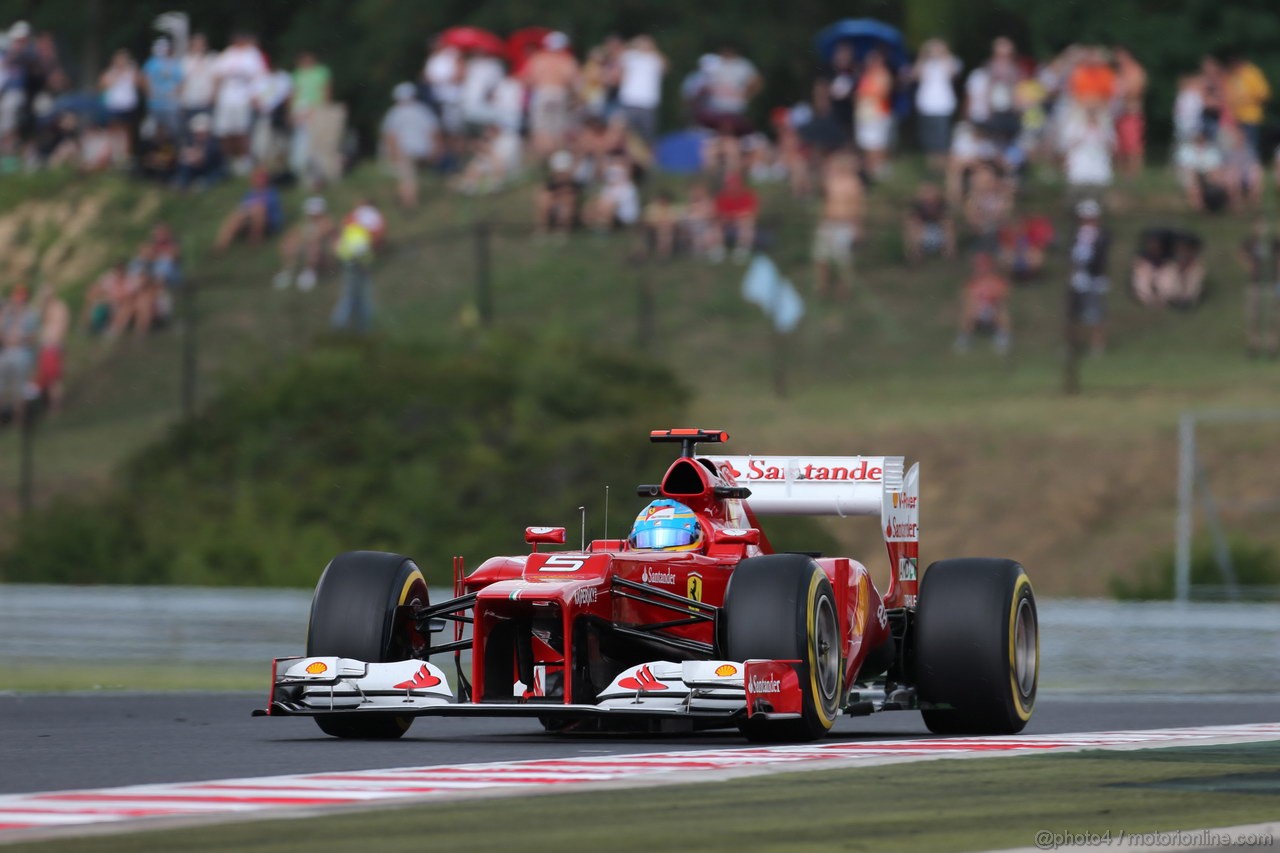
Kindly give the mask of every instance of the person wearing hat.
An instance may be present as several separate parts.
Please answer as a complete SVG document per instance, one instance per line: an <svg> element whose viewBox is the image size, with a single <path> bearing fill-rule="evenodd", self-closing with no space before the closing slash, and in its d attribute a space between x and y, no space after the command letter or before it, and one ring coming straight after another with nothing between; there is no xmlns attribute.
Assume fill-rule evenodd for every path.
<svg viewBox="0 0 1280 853"><path fill-rule="evenodd" d="M1070 249L1071 272L1067 292L1067 343L1073 358L1085 350L1086 344L1094 355L1099 355L1106 350L1106 295L1109 288L1108 267L1110 240L1110 233L1101 223L1102 207L1095 199L1084 199L1077 204L1075 210L1078 223Z"/></svg>
<svg viewBox="0 0 1280 853"><path fill-rule="evenodd" d="M335 235L335 222L328 213L325 198L318 196L310 196L304 201L302 209L304 216L302 221L287 230L280 242L281 269L273 278L274 288L283 290L295 284L300 291L307 292L313 289L317 281L318 273L327 258L327 250Z"/></svg>
<svg viewBox="0 0 1280 853"><path fill-rule="evenodd" d="M440 162L444 149L441 137L439 121L429 108L418 99L416 89L412 83L403 82L394 87L392 94L393 105L384 117L381 127L382 151L396 178L398 199L404 209L415 209L419 202L418 171L423 164Z"/></svg>
<svg viewBox="0 0 1280 853"><path fill-rule="evenodd" d="M212 135L212 119L208 113L195 113L188 122L188 137L179 150L176 184L179 188L186 189L191 187L204 188L222 179L224 174L222 153L218 142Z"/></svg>

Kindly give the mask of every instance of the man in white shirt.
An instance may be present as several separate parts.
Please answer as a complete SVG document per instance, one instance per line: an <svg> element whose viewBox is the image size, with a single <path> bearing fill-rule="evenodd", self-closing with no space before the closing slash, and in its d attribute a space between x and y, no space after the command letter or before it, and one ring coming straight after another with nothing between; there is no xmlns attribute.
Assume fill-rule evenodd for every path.
<svg viewBox="0 0 1280 853"><path fill-rule="evenodd" d="M750 61L739 55L733 47L725 46L718 52L719 60L707 73L707 108L716 117L740 117L746 112L749 101L762 87L762 80L756 68Z"/></svg>
<svg viewBox="0 0 1280 853"><path fill-rule="evenodd" d="M632 39L620 57L621 77L618 94L618 100L630 129L652 145L657 135L657 116L661 101L662 80L667 68L667 61L650 36L640 35Z"/></svg>
<svg viewBox="0 0 1280 853"><path fill-rule="evenodd" d="M253 36L241 33L234 36L232 43L218 58L213 66L216 80L216 93L214 105L214 133L220 139L224 152L233 163L233 169L243 170L247 167L248 135L253 123L255 94L260 91L269 72L266 62Z"/></svg>
<svg viewBox="0 0 1280 853"><path fill-rule="evenodd" d="M433 113L417 98L414 85L406 82L397 85L393 91L394 104L383 119L381 130L384 152L396 175L398 196L402 206L408 209L416 208L418 203L418 187L417 172L420 165L438 159L442 151L439 123Z"/></svg>
<svg viewBox="0 0 1280 853"><path fill-rule="evenodd" d="M183 127L189 127L191 118L198 114L208 114L212 112L216 86L216 76L214 68L218 55L208 50L206 36L202 33L197 33L192 38L187 52L181 57L182 71L182 81L179 97L180 106L183 112Z"/></svg>

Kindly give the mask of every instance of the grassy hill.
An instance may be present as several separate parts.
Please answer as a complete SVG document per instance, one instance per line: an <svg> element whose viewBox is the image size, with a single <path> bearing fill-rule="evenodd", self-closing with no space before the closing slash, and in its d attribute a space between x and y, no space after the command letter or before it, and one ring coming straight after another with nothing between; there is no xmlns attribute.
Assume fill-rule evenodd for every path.
<svg viewBox="0 0 1280 853"><path fill-rule="evenodd" d="M489 243L495 327L638 349L637 305L646 286L657 309L645 356L678 372L695 393L691 423L730 429L738 452L902 453L922 461L925 559L962 554L1005 554L1024 560L1044 594L1104 594L1109 576L1126 573L1172 543L1177 413L1190 406L1280 406L1280 364L1245 360L1240 332L1240 275L1232 253L1248 223L1185 213L1168 175L1154 170L1115 192L1113 280L1123 283L1138 231L1150 224L1181 224L1205 236L1212 291L1204 308L1189 314L1149 311L1114 293L1111 351L1084 366L1084 393L1071 399L1060 394L1063 256L1057 251L1042 282L1015 292L1015 353L1002 360L980 343L965 357L950 352L963 266L936 260L911 269L900 262L899 216L919 174L908 163L873 193L855 296L840 305L809 301L809 317L784 346L788 395L773 393L774 341L762 315L738 296L743 267L690 261L640 263L631 238L582 235L565 244L533 241L519 229L498 229ZM321 331L336 289L332 278L311 295L272 291L274 247L212 255L208 248L218 221L239 193L233 186L197 196L175 196L108 178L85 182L40 175L5 183L0 201L0 248L41 205L101 206L75 230L75 256L106 259L131 246L154 216L169 217L186 240L189 273L198 283L199 386L202 399L235 377L251 377L266 364L285 361ZM123 459L158 436L178 415L182 337L175 328L143 340L76 341L67 411L42 426L37 438L37 497L92 491L106 482ZM488 219L521 226L529 219L531 189L525 186L493 198L462 198L438 187L414 215L392 214L391 244L375 274L383 328L396 337L461 348L485 333L474 312L475 244L469 224ZM1252 501L1278 496L1272 472L1280 466L1280 425L1209 432L1202 445L1206 465L1228 513ZM776 260L806 294L812 289L806 254L815 209L769 187L765 204ZM842 544L878 570L883 562L875 524L833 519L826 525ZM391 186L371 167L328 195L338 210L365 191L391 211ZM11 429L0 436L0 511L15 521L17 438ZM1060 187L1035 180L1023 205L1053 214L1064 240L1069 219ZM43 271L76 295L95 268L63 259ZM1248 515L1228 515L1231 528L1254 541L1280 545L1280 534ZM651 425L637 420L637 443Z"/></svg>

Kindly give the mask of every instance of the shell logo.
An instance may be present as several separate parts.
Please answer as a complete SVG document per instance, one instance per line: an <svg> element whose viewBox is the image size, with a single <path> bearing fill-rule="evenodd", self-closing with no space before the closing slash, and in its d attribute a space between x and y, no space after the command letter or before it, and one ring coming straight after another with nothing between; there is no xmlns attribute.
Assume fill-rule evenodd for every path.
<svg viewBox="0 0 1280 853"><path fill-rule="evenodd" d="M729 664L722 664L716 668L714 672L716 676L726 677L735 675L739 672L736 666Z"/></svg>
<svg viewBox="0 0 1280 853"><path fill-rule="evenodd" d="M328 666L324 663L320 661L315 661L307 666L305 670L308 674L317 675L327 672Z"/></svg>

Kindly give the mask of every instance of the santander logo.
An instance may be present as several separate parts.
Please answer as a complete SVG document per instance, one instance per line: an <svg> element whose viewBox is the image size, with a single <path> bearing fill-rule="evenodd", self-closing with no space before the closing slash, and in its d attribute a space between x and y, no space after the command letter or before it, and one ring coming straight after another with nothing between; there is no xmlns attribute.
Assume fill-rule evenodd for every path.
<svg viewBox="0 0 1280 853"><path fill-rule="evenodd" d="M441 679L431 673L428 667L424 663L411 679L393 685L393 689L414 690L424 689L436 686L441 683Z"/></svg>
<svg viewBox="0 0 1280 853"><path fill-rule="evenodd" d="M642 573L642 582L648 584L674 586L676 582L675 572L672 570L667 570L645 567Z"/></svg>
<svg viewBox="0 0 1280 853"><path fill-rule="evenodd" d="M637 670L634 675L622 679L618 682L620 687L630 690L634 690L643 692L665 690L669 688L656 678L649 669L648 665L644 665Z"/></svg>
<svg viewBox="0 0 1280 853"><path fill-rule="evenodd" d="M792 469L791 479L798 480L840 482L882 481L883 469L879 466L873 466L868 460L849 460L853 463L847 466L806 464L800 465ZM722 463L722 470L731 475L735 481L756 482L780 482L788 480L787 465L782 459L752 458L746 462L746 471L741 471L728 462Z"/></svg>
<svg viewBox="0 0 1280 853"><path fill-rule="evenodd" d="M781 684L778 678L770 676L763 677L753 674L750 679L749 684L749 688L752 693L781 693Z"/></svg>

